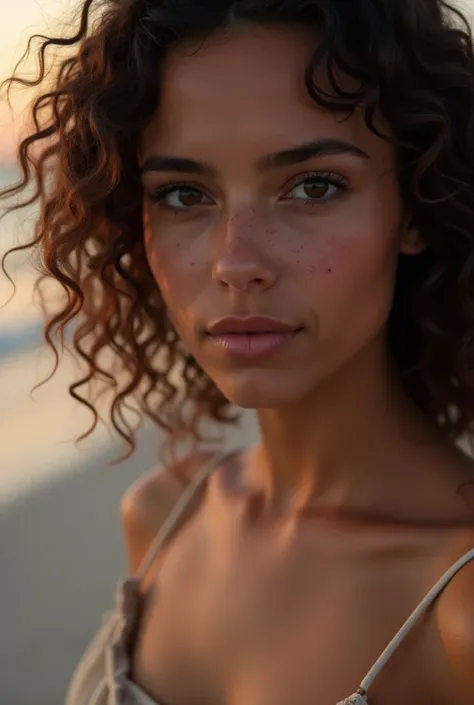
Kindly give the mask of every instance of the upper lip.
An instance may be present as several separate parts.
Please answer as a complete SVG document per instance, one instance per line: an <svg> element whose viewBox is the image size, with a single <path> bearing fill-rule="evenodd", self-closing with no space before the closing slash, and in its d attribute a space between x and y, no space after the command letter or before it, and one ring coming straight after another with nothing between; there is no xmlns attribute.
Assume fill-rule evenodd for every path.
<svg viewBox="0 0 474 705"><path fill-rule="evenodd" d="M298 330L299 326L290 325L274 319L262 316L253 316L243 317L229 316L218 320L211 324L207 330L210 335L220 335L240 333L242 334L249 333L277 333L294 332Z"/></svg>

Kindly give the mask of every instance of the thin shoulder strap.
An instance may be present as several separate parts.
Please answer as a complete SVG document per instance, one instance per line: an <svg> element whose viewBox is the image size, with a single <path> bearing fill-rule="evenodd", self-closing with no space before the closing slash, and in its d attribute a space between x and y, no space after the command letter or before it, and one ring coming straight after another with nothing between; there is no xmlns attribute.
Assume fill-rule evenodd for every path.
<svg viewBox="0 0 474 705"><path fill-rule="evenodd" d="M238 452L234 450L230 452L217 453L207 462L181 494L158 532L149 548L141 565L135 577L138 582L142 581L149 570L159 551L172 534L180 520L198 491L217 467L230 457Z"/></svg>
<svg viewBox="0 0 474 705"><path fill-rule="evenodd" d="M380 672L387 663L398 647L419 620L456 574L468 563L474 559L474 548L463 556L455 563L446 572L428 593L411 615L392 640L376 662L362 682L360 687L362 691L367 692Z"/></svg>

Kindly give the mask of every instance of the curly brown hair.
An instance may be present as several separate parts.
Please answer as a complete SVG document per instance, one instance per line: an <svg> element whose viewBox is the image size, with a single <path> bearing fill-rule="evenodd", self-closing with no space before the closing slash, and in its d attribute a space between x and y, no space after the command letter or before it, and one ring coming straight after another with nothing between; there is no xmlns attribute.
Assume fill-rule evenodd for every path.
<svg viewBox="0 0 474 705"><path fill-rule="evenodd" d="M172 48L188 38L206 36L240 22L315 27L315 51L305 73L308 93L318 105L347 114L362 106L368 127L382 138L391 140L396 150L400 188L405 208L427 246L421 256L400 258L394 302L388 324L391 350L407 393L444 433L454 440L472 429L474 416L474 56L469 24L460 10L442 0L219 0L83 0L76 33L69 37L39 37L38 74L32 81L15 74L7 83L42 88L43 93L32 102L32 132L18 147L21 181L1 193L2 198L26 194L33 184L35 192L15 207L38 202L41 211L32 241L22 247L40 252L41 280L53 277L68 295L61 311L49 314L45 329L46 339L55 351L67 325L75 319L73 347L89 368L86 375L70 387L70 393L95 413L91 432L97 422L96 404L82 393L92 380L101 379L114 391L110 412L112 424L134 451L136 429L124 412L131 397L137 401L140 417L150 419L172 435L179 428L197 439L199 421L206 417L222 423L236 420L229 403L183 347L170 322L146 258L143 239L142 192L137 154L140 135L160 105L160 88L157 71ZM323 64L331 86L330 90L319 87L314 76ZM341 85L340 74L356 79L359 88L352 93ZM66 52L61 62L48 66L50 48ZM391 137L378 133L374 118L381 115ZM113 361L118 362L122 374L115 374Z"/></svg>

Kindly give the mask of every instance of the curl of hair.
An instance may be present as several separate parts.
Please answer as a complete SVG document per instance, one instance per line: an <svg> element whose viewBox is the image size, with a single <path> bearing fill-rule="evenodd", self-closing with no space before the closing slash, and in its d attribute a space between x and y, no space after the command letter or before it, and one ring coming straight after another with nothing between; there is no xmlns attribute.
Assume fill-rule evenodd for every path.
<svg viewBox="0 0 474 705"><path fill-rule="evenodd" d="M418 257L400 257L394 304L388 323L391 349L405 388L421 410L434 419L442 432L455 440L473 429L474 407L474 58L469 23L453 5L439 0L219 0L84 0L75 34L69 37L39 37L38 74L31 82L16 74L6 83L44 88L31 105L32 131L18 146L21 181L0 194L5 197L22 195L33 184L34 192L15 207L38 202L41 211L30 246L41 255L41 280L53 277L63 288L67 298L61 311L49 314L44 335L57 354L56 339L74 319L73 347L87 365L87 374L70 387L70 393L91 409L97 424L95 405L80 392L98 378L112 388L111 423L134 451L136 430L125 413L128 401L135 398L140 419L148 418L171 434L178 428L198 439L200 421L205 417L225 423L235 421L228 402L182 346L167 317L160 293L148 266L143 243L142 194L137 153L140 135L160 105L159 69L173 46L193 38L203 38L240 23L297 26L315 30L315 50L306 71L307 90L317 104L346 115L361 107L370 130L393 142L397 156L400 188L406 212L427 247ZM62 60L47 70L50 49L67 52ZM340 76L350 76L358 87L349 93ZM317 83L319 68L324 66L325 88ZM379 115L390 135L378 132Z"/></svg>

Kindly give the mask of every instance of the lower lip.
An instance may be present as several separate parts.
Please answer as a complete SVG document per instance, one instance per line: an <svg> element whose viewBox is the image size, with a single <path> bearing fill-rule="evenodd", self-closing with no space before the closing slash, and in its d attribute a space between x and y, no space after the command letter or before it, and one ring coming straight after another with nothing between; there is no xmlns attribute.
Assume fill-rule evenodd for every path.
<svg viewBox="0 0 474 705"><path fill-rule="evenodd" d="M289 332L260 333L244 334L235 334L209 335L209 339L213 344L217 346L227 355L234 358L247 359L256 359L264 357L274 352L293 340L300 331L293 331Z"/></svg>

